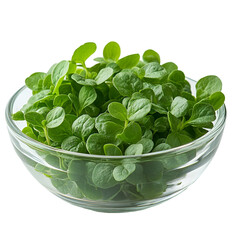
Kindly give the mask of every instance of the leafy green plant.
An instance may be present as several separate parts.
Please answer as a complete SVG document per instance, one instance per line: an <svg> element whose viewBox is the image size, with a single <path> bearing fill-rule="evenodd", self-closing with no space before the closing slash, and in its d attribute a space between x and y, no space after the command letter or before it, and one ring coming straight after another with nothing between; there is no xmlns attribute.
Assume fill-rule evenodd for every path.
<svg viewBox="0 0 240 240"><path fill-rule="evenodd" d="M214 125L217 110L224 104L225 98L222 92L222 81L216 76L212 75L201 78L196 85L196 95L192 94L191 87L184 74L175 63L169 62L162 64L159 54L150 48L143 53L141 61L139 54L133 54L120 58L121 52L119 44L112 41L103 48L103 56L94 59L97 63L91 67L87 66L87 60L96 51L97 45L91 42L85 43L75 50L70 61L64 60L54 65L46 72L37 72L30 75L25 81L26 86L32 91L32 95L24 106L18 111L12 115L12 119L18 121L26 121L27 125L22 131L27 136L44 144L67 151L93 155L102 155L102 158L86 161L79 159L66 159L59 155L43 155L47 165L36 164L26 159L35 170L50 178L53 186L63 194L69 194L73 197L99 200L149 199L161 196L170 185L169 181L176 177L173 170L185 164L195 157L195 150L186 153L144 161L138 161L139 155L168 150L191 142L207 133ZM185 173L182 169L178 169L178 177ZM110 155L119 157L111 160Z"/></svg>

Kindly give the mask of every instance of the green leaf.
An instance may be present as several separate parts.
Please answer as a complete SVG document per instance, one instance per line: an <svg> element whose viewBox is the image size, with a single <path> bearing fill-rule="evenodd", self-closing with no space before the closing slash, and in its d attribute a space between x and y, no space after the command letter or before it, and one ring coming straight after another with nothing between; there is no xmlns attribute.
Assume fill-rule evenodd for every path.
<svg viewBox="0 0 240 240"><path fill-rule="evenodd" d="M143 59L144 61L149 63L150 62L156 62L160 64L160 57L158 53L153 50L149 49L150 50L146 50L143 55Z"/></svg>
<svg viewBox="0 0 240 240"><path fill-rule="evenodd" d="M120 103L116 102L113 102L108 105L108 110L111 115L115 118L119 119L119 120L123 121L127 120L127 111L125 107Z"/></svg>
<svg viewBox="0 0 240 240"><path fill-rule="evenodd" d="M77 119L77 116L73 114L67 114L65 115L65 119L68 123L69 121L69 123L72 127L73 122Z"/></svg>
<svg viewBox="0 0 240 240"><path fill-rule="evenodd" d="M146 138L142 138L137 144L142 144L143 148L142 154L143 152L144 154L147 153L151 152L154 146L154 142L150 139Z"/></svg>
<svg viewBox="0 0 240 240"><path fill-rule="evenodd" d="M224 94L221 92L216 92L211 95L209 97L206 101L206 103L208 103L212 105L215 111L217 110L224 104L225 98ZM200 102L205 102L205 99L204 99Z"/></svg>
<svg viewBox="0 0 240 240"><path fill-rule="evenodd" d="M134 74L131 72L119 72L113 79L113 84L114 86L119 92L122 96L127 96L131 97L131 95L135 92L136 92L140 91L143 87L142 81Z"/></svg>
<svg viewBox="0 0 240 240"><path fill-rule="evenodd" d="M195 100L195 98L191 93L183 91L181 95L181 96L190 101L195 103L196 98Z"/></svg>
<svg viewBox="0 0 240 240"><path fill-rule="evenodd" d="M101 69L99 73L98 74L95 79L98 86L99 85L101 84L110 78L113 74L113 69L111 67L107 67L102 69Z"/></svg>
<svg viewBox="0 0 240 240"><path fill-rule="evenodd" d="M50 175L51 173L51 168L45 166L39 163L38 162L35 166L35 169L34 170L43 174L47 176L48 177L52 176Z"/></svg>
<svg viewBox="0 0 240 240"><path fill-rule="evenodd" d="M164 108L169 107L170 107L171 104L174 98L180 94L178 94L178 90L177 88L174 84L170 83L166 83L162 85L163 94L159 100L160 100L160 102L161 106L166 107Z"/></svg>
<svg viewBox="0 0 240 240"><path fill-rule="evenodd" d="M75 136L70 136L63 140L62 145L61 143L61 147L63 150L75 152L87 153L85 145L83 141L79 138Z"/></svg>
<svg viewBox="0 0 240 240"><path fill-rule="evenodd" d="M92 179L95 186L100 188L105 189L115 186L115 185L119 183L114 179L113 175L113 171L115 167L113 164L109 163L98 163L95 167L92 174Z"/></svg>
<svg viewBox="0 0 240 240"><path fill-rule="evenodd" d="M142 137L144 138L151 139L153 138L153 134L151 130L150 129L146 129Z"/></svg>
<svg viewBox="0 0 240 240"><path fill-rule="evenodd" d="M105 66L108 67L109 67L113 69L113 72L114 74L117 73L121 71L121 68L116 64L118 63L112 62L109 63Z"/></svg>
<svg viewBox="0 0 240 240"><path fill-rule="evenodd" d="M56 106L62 107L65 111L66 113L70 113L72 110L72 106L70 98L69 99L68 95L64 94L60 94L58 95L54 98L53 105Z"/></svg>
<svg viewBox="0 0 240 240"><path fill-rule="evenodd" d="M103 56L106 61L112 61L116 62L119 58L121 53L121 50L119 44L113 41L109 42L104 48L103 52Z"/></svg>
<svg viewBox="0 0 240 240"><path fill-rule="evenodd" d="M169 75L172 71L179 69L178 68L178 67L175 63L171 62L167 62L167 63L162 64L162 68L163 66L166 70Z"/></svg>
<svg viewBox="0 0 240 240"><path fill-rule="evenodd" d="M78 186L81 190L85 198L93 200L99 200L103 199L103 194L102 189L96 188L96 187L89 184L85 181L85 179L84 179L80 181L78 181L76 182Z"/></svg>
<svg viewBox="0 0 240 240"><path fill-rule="evenodd" d="M77 182L78 181L82 181L82 176L83 178L86 174L86 172L87 170L85 161L77 160L73 160L69 163L67 173L70 180Z"/></svg>
<svg viewBox="0 0 240 240"><path fill-rule="evenodd" d="M41 72L38 72L34 73L27 78L26 77L25 83L28 88L34 91L37 91L39 88L39 82L44 80L47 75L46 73Z"/></svg>
<svg viewBox="0 0 240 240"><path fill-rule="evenodd" d="M81 191L78 187L76 183L68 180L69 179L64 179L52 178L51 181L53 185L60 193L65 194L69 194L73 196L73 197L82 198L83 196Z"/></svg>
<svg viewBox="0 0 240 240"><path fill-rule="evenodd" d="M31 105L38 103L39 103L48 97L50 95L47 95L51 92L48 90L43 90L31 96L28 100L28 104ZM23 107L22 109L24 109L24 106ZM24 110L22 111L25 112Z"/></svg>
<svg viewBox="0 0 240 240"><path fill-rule="evenodd" d="M61 107L67 102L71 100L69 98L68 95L64 94L59 94L61 95L57 95L54 99L53 104L55 106L59 106Z"/></svg>
<svg viewBox="0 0 240 240"><path fill-rule="evenodd" d="M152 110L153 110L161 114L167 114L167 110L165 108L158 104L152 103Z"/></svg>
<svg viewBox="0 0 240 240"><path fill-rule="evenodd" d="M163 92L162 85L157 84L157 85L147 82L144 82L144 88L148 88L152 89L154 93L156 98L158 101L162 98L164 94Z"/></svg>
<svg viewBox="0 0 240 240"><path fill-rule="evenodd" d="M130 98L131 97L125 97L124 99L123 97L122 103L125 108L127 108Z"/></svg>
<svg viewBox="0 0 240 240"><path fill-rule="evenodd" d="M81 85L92 86L93 86L97 85L96 81L92 79L84 79L86 78L81 75L76 73L75 73L71 75L71 79L75 81L77 83Z"/></svg>
<svg viewBox="0 0 240 240"><path fill-rule="evenodd" d="M47 128L55 128L61 125L63 122L65 118L65 112L63 108L61 107L57 107L53 109L47 114L46 118L47 124L46 123Z"/></svg>
<svg viewBox="0 0 240 240"><path fill-rule="evenodd" d="M82 110L86 107L93 103L96 99L97 98L97 94L94 88L90 86L83 86L80 91L79 94L79 98L80 110Z"/></svg>
<svg viewBox="0 0 240 240"><path fill-rule="evenodd" d="M140 194L145 198L143 199L151 199L156 198L162 195L164 191L165 191L167 187L165 183L163 182L157 183L159 182L149 182L151 183L147 183L139 185L138 190Z"/></svg>
<svg viewBox="0 0 240 240"><path fill-rule="evenodd" d="M63 81L59 88L59 94L62 95L68 95L70 91L71 93L72 91L72 86L70 81L66 80L64 81Z"/></svg>
<svg viewBox="0 0 240 240"><path fill-rule="evenodd" d="M95 125L97 126L95 126L99 133L107 135L114 137L117 136L115 135L122 132L124 127L123 126L121 121L121 123L117 123L114 121L102 121L101 123L97 124Z"/></svg>
<svg viewBox="0 0 240 240"><path fill-rule="evenodd" d="M64 60L60 62L54 67L54 68L52 72L52 82L55 87L53 92L56 93L58 90L64 78L68 71L69 67L69 62Z"/></svg>
<svg viewBox="0 0 240 240"><path fill-rule="evenodd" d="M147 182L147 180L144 174L142 165L138 164L135 164L135 168L136 167L134 172L127 177L126 181L130 183L131 184L135 185L145 183Z"/></svg>
<svg viewBox="0 0 240 240"><path fill-rule="evenodd" d="M149 63L142 67L143 68L145 72L145 76L143 77L151 79L157 79L161 80L163 77L167 75L167 73L165 69L165 68L162 67L159 63L155 62L150 62L152 63Z"/></svg>
<svg viewBox="0 0 240 240"><path fill-rule="evenodd" d="M131 99L129 102L127 110L127 114L128 120L132 121L136 121L143 118L145 116L150 112L151 108L151 102L149 99L143 98L141 99Z"/></svg>
<svg viewBox="0 0 240 240"><path fill-rule="evenodd" d="M161 159L161 163L162 163L165 169L170 170L177 168L185 164L191 160L196 155L192 154L195 152L193 151L194 152L189 151L191 152L179 154L174 157L175 156L170 156L163 159Z"/></svg>
<svg viewBox="0 0 240 240"><path fill-rule="evenodd" d="M98 58L94 58L94 61L99 62L98 64L105 64L106 62L104 58L102 57L96 57ZM95 67L97 65L96 63Z"/></svg>
<svg viewBox="0 0 240 240"><path fill-rule="evenodd" d="M225 98L224 94L221 92L217 92L213 93L211 96L210 94L209 100L211 105L213 106L214 110L217 110L224 104Z"/></svg>
<svg viewBox="0 0 240 240"><path fill-rule="evenodd" d="M76 72L77 66L75 62L70 61L69 64L69 68L67 73L68 75L72 74Z"/></svg>
<svg viewBox="0 0 240 240"><path fill-rule="evenodd" d="M72 125L72 131L74 135L81 138L82 139L86 139L91 133L94 128L95 123L94 119L89 116L90 115L84 114L83 114L74 121Z"/></svg>
<svg viewBox="0 0 240 240"><path fill-rule="evenodd" d="M56 168L60 168L60 164L58 163L60 163L60 159L56 156L51 154L49 154L45 157L45 161L52 166Z"/></svg>
<svg viewBox="0 0 240 240"><path fill-rule="evenodd" d="M85 164L86 168L85 166L86 170L84 168L85 176L86 178L88 183L92 185L94 185L92 181L92 173L97 163L89 161L86 161Z"/></svg>
<svg viewBox="0 0 240 240"><path fill-rule="evenodd" d="M217 76L211 75L204 77L199 80L196 85L197 94L196 92L196 94L198 101L204 98L208 97L214 93L216 92L220 92L222 88L222 83L220 79Z"/></svg>
<svg viewBox="0 0 240 240"><path fill-rule="evenodd" d="M161 133L168 131L169 127L168 119L165 117L159 117L161 118L157 118L154 123L154 130L157 132L163 132Z"/></svg>
<svg viewBox="0 0 240 240"><path fill-rule="evenodd" d="M90 154L105 155L103 147L105 144L112 143L112 139L108 136L101 134L95 133L93 134L92 134L88 137L86 145L87 149Z"/></svg>
<svg viewBox="0 0 240 240"><path fill-rule="evenodd" d="M169 112L168 111L167 117L168 115L168 121L172 132L178 131L180 128L181 124L181 120L179 119Z"/></svg>
<svg viewBox="0 0 240 240"><path fill-rule="evenodd" d="M36 112L29 112L25 114L25 120L29 123L35 126L43 127L42 126L42 122L44 119L42 115Z"/></svg>
<svg viewBox="0 0 240 240"><path fill-rule="evenodd" d="M122 154L122 152L116 145L112 144L105 144L103 148L104 148L104 151L105 155L112 156L121 156Z"/></svg>
<svg viewBox="0 0 240 240"><path fill-rule="evenodd" d="M182 88L182 92L186 92L191 94L192 92L190 83L186 80L184 80L182 84L183 90Z"/></svg>
<svg viewBox="0 0 240 240"><path fill-rule="evenodd" d="M32 128L30 127L26 127L22 129L22 132L29 137L33 138L33 139L37 140L37 137L34 132Z"/></svg>
<svg viewBox="0 0 240 240"><path fill-rule="evenodd" d="M125 155L141 155L143 152L143 145L139 143L137 144L132 144L126 148L125 153Z"/></svg>
<svg viewBox="0 0 240 240"><path fill-rule="evenodd" d="M200 103L195 104L193 108L191 117L190 118L185 124L191 125L197 127L204 127L216 119L215 111L213 107L209 104L200 102Z"/></svg>
<svg viewBox="0 0 240 240"><path fill-rule="evenodd" d="M156 100L155 94L153 90L149 88L144 89L140 90L139 94L142 96L141 98L143 97L148 99L152 102L155 102Z"/></svg>
<svg viewBox="0 0 240 240"><path fill-rule="evenodd" d="M144 174L149 182L153 181L157 181L161 179L162 179L163 175L163 169L164 171L163 164L162 165L161 161L153 160L155 161L151 161L145 162L142 164L144 172Z"/></svg>
<svg viewBox="0 0 240 240"><path fill-rule="evenodd" d="M136 168L135 164L131 163L126 163L115 167L113 171L113 176L115 180L119 182L120 181L121 181L125 180L128 176L134 172Z"/></svg>
<svg viewBox="0 0 240 240"><path fill-rule="evenodd" d="M76 112L78 113L80 110L80 105L79 100L77 96L71 93L69 93L68 96L74 107Z"/></svg>
<svg viewBox="0 0 240 240"><path fill-rule="evenodd" d="M113 122L123 127L124 126L124 122L116 118L115 118L108 113L105 112L105 113L100 114L95 120L95 126L98 131L101 131L98 129L103 129L102 125L103 125L107 122Z"/></svg>
<svg viewBox="0 0 240 240"><path fill-rule="evenodd" d="M139 77L137 78L143 79L145 75L145 70L142 68L137 67L133 67L132 70L135 75Z"/></svg>
<svg viewBox="0 0 240 240"><path fill-rule="evenodd" d="M69 188L69 194L74 197L80 199L78 198L83 198L84 196L82 191L78 186L76 183L71 181L69 184L70 185Z"/></svg>
<svg viewBox="0 0 240 240"><path fill-rule="evenodd" d="M191 142L192 140L189 136L182 134L178 132L173 132L171 133L167 136L166 143L172 147L177 147L183 145L184 145Z"/></svg>
<svg viewBox="0 0 240 240"><path fill-rule="evenodd" d="M127 125L128 126L124 129L123 133L118 135L117 137L123 141L127 143L136 143L141 140L142 134L142 133L140 125L135 122L132 122Z"/></svg>
<svg viewBox="0 0 240 240"><path fill-rule="evenodd" d="M189 105L188 106L188 102L187 99L186 99L182 97L178 96L176 97L175 97L172 103L170 108L171 110L171 114L178 118L181 117L185 116L186 112L187 113Z"/></svg>
<svg viewBox="0 0 240 240"><path fill-rule="evenodd" d="M47 132L50 139L55 142L61 143L63 140L72 135L71 127L69 123L65 120L58 127L50 128L47 129Z"/></svg>
<svg viewBox="0 0 240 240"><path fill-rule="evenodd" d="M53 71L53 70L57 64L58 63L56 63L52 65L49 69L47 73L49 75L51 75Z"/></svg>
<svg viewBox="0 0 240 240"><path fill-rule="evenodd" d="M138 54L131 54L133 55L129 55L118 60L117 62L118 66L122 69L130 69L138 64L138 63L140 59L140 55Z"/></svg>
<svg viewBox="0 0 240 240"><path fill-rule="evenodd" d="M36 112L40 114L44 117L45 120L46 116L50 110L50 108L46 107L40 107L39 110L38 108Z"/></svg>
<svg viewBox="0 0 240 240"><path fill-rule="evenodd" d="M121 125L117 124L114 122L106 121L108 122L103 122L102 124L98 126L98 128L96 127L99 133L102 134L106 135L107 136L113 140L111 141L116 141L116 143L118 143L120 142L116 140L116 136L121 133L123 132L124 127Z"/></svg>
<svg viewBox="0 0 240 240"><path fill-rule="evenodd" d="M97 48L96 44L92 42L89 42L82 45L74 51L74 53L72 57L72 61L76 63L81 63L84 67L85 65L85 61L95 52Z"/></svg>
<svg viewBox="0 0 240 240"><path fill-rule="evenodd" d="M168 77L168 80L174 83L180 84L182 85L185 81L185 75L182 71L178 70L175 70L171 72Z"/></svg>
<svg viewBox="0 0 240 240"><path fill-rule="evenodd" d="M167 150L171 148L172 147L168 144L164 143L161 143L156 146L154 148L152 152L155 152Z"/></svg>
<svg viewBox="0 0 240 240"><path fill-rule="evenodd" d="M21 120L25 120L25 119L24 115L22 111L17 111L16 113L12 114L11 118L12 116L12 120L17 121Z"/></svg>

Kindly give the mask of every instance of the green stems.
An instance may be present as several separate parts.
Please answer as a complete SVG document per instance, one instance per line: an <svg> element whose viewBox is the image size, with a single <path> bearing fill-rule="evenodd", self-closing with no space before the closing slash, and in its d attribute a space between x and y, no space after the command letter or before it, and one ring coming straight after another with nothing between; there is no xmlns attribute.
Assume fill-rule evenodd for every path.
<svg viewBox="0 0 240 240"><path fill-rule="evenodd" d="M50 143L51 143L49 138L48 135L46 126L44 127L43 128L45 137L48 145L50 145Z"/></svg>

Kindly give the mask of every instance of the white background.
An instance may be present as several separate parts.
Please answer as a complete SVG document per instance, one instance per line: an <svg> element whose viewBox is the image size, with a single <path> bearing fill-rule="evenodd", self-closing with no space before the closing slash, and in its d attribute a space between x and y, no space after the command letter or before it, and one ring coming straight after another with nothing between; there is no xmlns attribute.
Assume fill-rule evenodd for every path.
<svg viewBox="0 0 240 240"><path fill-rule="evenodd" d="M1 90L0 95L0 120L1 132L0 145L1 149L0 180L0 239L37 239L139 239L196 239L240 239L240 182L239 131L240 55L240 39L239 32L240 18L238 1L231 0L171 1L135 0L121 1L94 1L50 0L46 1L8 0L0 3L0 24L1 28L0 51ZM228 113L226 128L219 149L210 165L200 178L183 193L173 199L155 207L134 213L114 214L98 213L73 206L57 198L41 186L28 172L14 151L9 139L4 118L4 108L11 95L23 85L25 78L34 72L47 70L54 63L64 59L70 59L75 48L88 41L97 42L98 50L95 57L100 55L105 44L110 41L116 41L122 46L122 56L138 52L142 54L145 50L151 48L160 53L162 62L171 61L176 62L186 75L197 80L204 76L212 74L218 76L222 79Z"/></svg>

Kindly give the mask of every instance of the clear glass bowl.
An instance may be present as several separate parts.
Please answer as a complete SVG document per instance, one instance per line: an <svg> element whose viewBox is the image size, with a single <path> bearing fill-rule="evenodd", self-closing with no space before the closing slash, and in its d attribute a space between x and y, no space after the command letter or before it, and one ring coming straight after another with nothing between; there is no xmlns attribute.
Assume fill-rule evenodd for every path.
<svg viewBox="0 0 240 240"><path fill-rule="evenodd" d="M219 145L224 128L226 117L226 109L224 104L217 112L214 126L209 132L200 138L188 144L175 148L163 151L133 156L106 156L85 154L66 151L45 145L30 138L20 131L27 125L22 121L12 121L11 114L19 110L27 101L31 95L31 91L25 87L23 87L13 95L6 108L6 118L9 132L12 143L18 155L32 175L44 186L55 195L75 205L92 210L103 212L124 212L140 210L159 204L177 195L186 189L190 185L195 182L208 165L213 157ZM103 188L97 187L93 184L92 176L93 168L98 164L103 164L107 170L124 162L132 162L136 163L136 170L126 180L116 183L110 179L109 184ZM194 92L196 82L188 78ZM104 179L104 171L102 175Z"/></svg>

